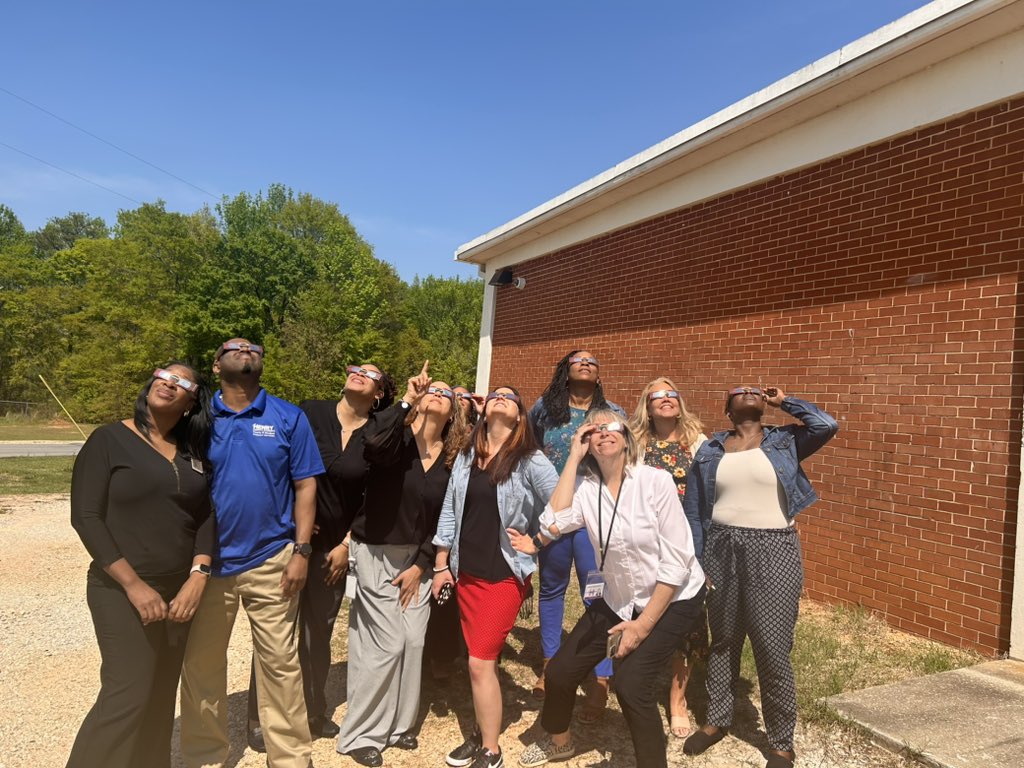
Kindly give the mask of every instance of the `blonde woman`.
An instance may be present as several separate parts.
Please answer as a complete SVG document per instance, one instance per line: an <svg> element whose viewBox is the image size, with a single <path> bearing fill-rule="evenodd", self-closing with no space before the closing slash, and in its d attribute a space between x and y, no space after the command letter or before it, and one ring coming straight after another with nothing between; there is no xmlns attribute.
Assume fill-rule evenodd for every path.
<svg viewBox="0 0 1024 768"><path fill-rule="evenodd" d="M630 428L636 439L643 464L667 470L676 484L680 505L684 496L688 471L697 450L707 440L701 420L689 411L676 385L665 376L651 380L643 390L630 423ZM702 620L684 637L673 659L673 672L670 693L670 730L676 738L686 738L692 729L685 693L691 665L697 660L706 661L708 654L708 636L706 613L702 613ZM690 520L691 528L700 524L698 520Z"/></svg>

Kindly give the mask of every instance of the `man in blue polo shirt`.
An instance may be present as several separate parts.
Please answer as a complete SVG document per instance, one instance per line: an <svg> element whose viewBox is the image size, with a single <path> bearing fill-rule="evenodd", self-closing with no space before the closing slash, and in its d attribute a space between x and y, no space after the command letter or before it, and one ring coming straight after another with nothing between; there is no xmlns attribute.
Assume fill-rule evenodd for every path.
<svg viewBox="0 0 1024 768"><path fill-rule="evenodd" d="M306 579L315 511L316 475L325 473L320 454L305 414L296 406L268 394L259 384L263 368L263 348L238 337L219 346L213 368L222 385L212 399L213 425L210 458L213 468L213 500L216 511L218 544L211 575L191 628L182 677L181 710L181 751L188 768L223 766L229 754L227 722L227 647L240 600L251 623L261 724L270 768L309 768L311 745L299 663L297 622L298 594Z"/></svg>

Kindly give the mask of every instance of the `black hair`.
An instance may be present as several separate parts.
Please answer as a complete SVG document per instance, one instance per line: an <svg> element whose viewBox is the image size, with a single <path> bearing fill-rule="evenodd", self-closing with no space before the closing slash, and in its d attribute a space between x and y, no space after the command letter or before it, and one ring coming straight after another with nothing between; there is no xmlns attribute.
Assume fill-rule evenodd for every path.
<svg viewBox="0 0 1024 768"><path fill-rule="evenodd" d="M390 406L394 401L395 396L397 392L397 387L393 378L385 372L381 371L382 376L377 385L381 393L380 397L375 399L371 409L371 413L380 411Z"/></svg>
<svg viewBox="0 0 1024 768"><path fill-rule="evenodd" d="M543 429L561 426L568 423L571 417L568 386L570 365L569 360L574 356L578 355L581 350L573 350L564 356L556 366L551 381L541 396L544 408L545 414L537 426L542 435ZM588 411L608 407L601 384L598 382L595 387L592 399Z"/></svg>
<svg viewBox="0 0 1024 768"><path fill-rule="evenodd" d="M205 379L192 364L178 360L172 360L161 367L165 369L175 366L187 368L192 372L191 378L197 385L195 402L186 415L182 416L172 429L172 435L178 450L183 456L204 462L208 461L208 450L210 441L212 418L210 410L211 390ZM150 432L153 426L149 417L147 398L156 377L151 375L137 397L134 408L133 421L137 429L146 439L151 441Z"/></svg>

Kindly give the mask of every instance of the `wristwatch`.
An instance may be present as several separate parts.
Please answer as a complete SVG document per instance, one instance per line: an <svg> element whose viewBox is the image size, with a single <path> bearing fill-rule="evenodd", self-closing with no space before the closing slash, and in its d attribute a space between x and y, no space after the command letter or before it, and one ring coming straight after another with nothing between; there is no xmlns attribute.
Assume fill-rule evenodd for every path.
<svg viewBox="0 0 1024 768"><path fill-rule="evenodd" d="M312 552L312 547L310 543L301 543L295 542L293 549L293 554L297 554L307 558L311 556Z"/></svg>
<svg viewBox="0 0 1024 768"><path fill-rule="evenodd" d="M200 574L209 577L212 575L212 570L210 566L205 564L196 564L191 567L189 574L199 573Z"/></svg>
<svg viewBox="0 0 1024 768"><path fill-rule="evenodd" d="M542 549L544 545L541 537L539 533L537 533L531 539L538 551Z"/></svg>

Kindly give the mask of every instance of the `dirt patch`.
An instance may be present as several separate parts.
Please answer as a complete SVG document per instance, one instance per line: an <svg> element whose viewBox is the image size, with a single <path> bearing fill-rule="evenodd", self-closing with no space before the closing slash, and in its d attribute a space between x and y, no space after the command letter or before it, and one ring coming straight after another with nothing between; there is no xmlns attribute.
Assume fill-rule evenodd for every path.
<svg viewBox="0 0 1024 768"><path fill-rule="evenodd" d="M89 558L70 525L68 495L0 496L0 507L11 512L0 516L0 584L0 768L31 768L64 764L82 719L94 701L98 688L99 657L85 600L85 575ZM446 687L425 680L421 712L420 747L416 752L386 751L384 764L404 768L444 764L444 756L472 725L472 706L465 664L457 664L454 678ZM535 616L520 622L511 635L502 668L506 727L501 740L509 767L514 766L521 751L540 733L538 704L529 693L540 661L537 625ZM807 768L879 768L915 765L872 745L844 728L800 725L797 734L798 767ZM736 732L703 757L684 757L680 740L670 739L669 764L694 768L731 768L763 765L764 736L753 704L743 704L744 718L738 717ZM627 728L613 698L602 722L573 728L582 754L563 764L572 768L635 767ZM229 652L230 725L233 748L228 765L249 768L265 767L265 757L244 749L246 691L251 644L244 612L240 612ZM327 697L337 723L345 713L345 616L339 620ZM314 764L352 766L356 763L335 753L332 741L319 740L314 743ZM182 765L175 745L175 765Z"/></svg>

